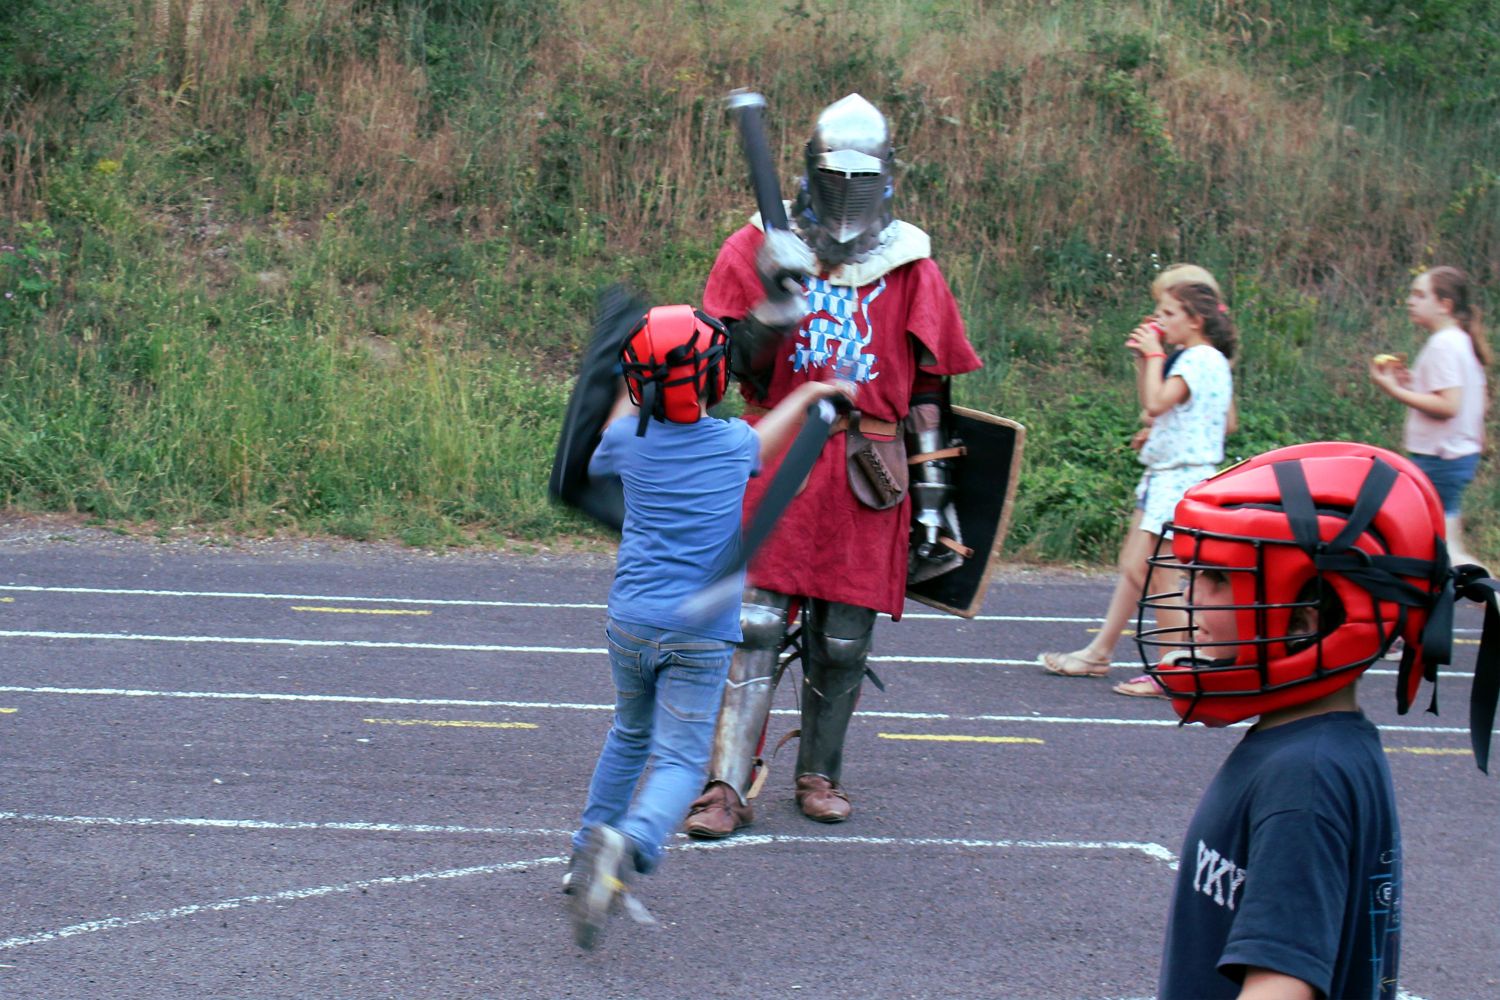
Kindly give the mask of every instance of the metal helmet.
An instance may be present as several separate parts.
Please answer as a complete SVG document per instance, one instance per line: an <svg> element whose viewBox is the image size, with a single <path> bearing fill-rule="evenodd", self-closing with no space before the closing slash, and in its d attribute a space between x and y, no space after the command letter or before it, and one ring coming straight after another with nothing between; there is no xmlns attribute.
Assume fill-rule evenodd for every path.
<svg viewBox="0 0 1500 1000"><path fill-rule="evenodd" d="M850 94L826 108L820 115L805 148L806 174L805 206L798 214L799 227L812 229L813 249L824 263L842 263L842 259L855 259L871 250L890 221L889 203L893 187L893 154L888 124L881 112L859 94Z"/></svg>
<svg viewBox="0 0 1500 1000"><path fill-rule="evenodd" d="M1425 673L1433 680L1440 653L1423 669L1423 630L1450 577L1442 506L1431 483L1407 458L1374 446L1325 441L1273 450L1190 488L1176 507L1169 540L1157 547L1143 591L1137 641L1149 673L1163 686L1182 721L1221 725L1318 699L1350 684L1401 636L1407 642L1397 692L1399 709L1407 710ZM1233 615L1234 637L1203 642L1199 624L1210 611ZM1146 612L1174 608L1187 612L1186 628L1144 628ZM1215 587L1233 603L1205 603L1204 591Z"/></svg>
<svg viewBox="0 0 1500 1000"><path fill-rule="evenodd" d="M695 423L701 415L699 400L703 397L710 407L722 399L728 383L728 334L722 323L687 304L651 307L631 332L621 352L621 365L629 397L641 410L636 435L643 435L650 417L678 423Z"/></svg>

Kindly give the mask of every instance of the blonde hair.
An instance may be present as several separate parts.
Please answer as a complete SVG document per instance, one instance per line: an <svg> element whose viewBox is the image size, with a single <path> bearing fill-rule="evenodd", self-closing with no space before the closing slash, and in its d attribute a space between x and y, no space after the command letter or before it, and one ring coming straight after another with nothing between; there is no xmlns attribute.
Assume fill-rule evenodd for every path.
<svg viewBox="0 0 1500 1000"><path fill-rule="evenodd" d="M1218 282L1210 272L1198 265L1186 263L1176 263L1168 266L1157 274L1152 283L1151 288L1153 299L1160 299L1163 292L1175 285L1184 284L1199 284L1208 286L1222 302L1223 294Z"/></svg>

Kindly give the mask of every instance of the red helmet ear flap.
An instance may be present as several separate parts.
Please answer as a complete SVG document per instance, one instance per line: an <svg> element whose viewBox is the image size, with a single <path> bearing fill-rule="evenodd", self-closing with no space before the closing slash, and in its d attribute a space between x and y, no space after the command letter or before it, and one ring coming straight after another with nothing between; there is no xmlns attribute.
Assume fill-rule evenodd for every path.
<svg viewBox="0 0 1500 1000"><path fill-rule="evenodd" d="M630 331L621 350L622 371L628 396L633 404L638 407L642 406L643 376L646 372L650 357L650 349L649 338L642 339L640 336L646 328L650 313L643 314Z"/></svg>
<svg viewBox="0 0 1500 1000"><path fill-rule="evenodd" d="M708 351L713 355L706 367L706 377L708 385L708 405L712 407L722 400L727 390L729 374L729 336L727 328L722 322L699 309L694 309L694 315L709 337Z"/></svg>

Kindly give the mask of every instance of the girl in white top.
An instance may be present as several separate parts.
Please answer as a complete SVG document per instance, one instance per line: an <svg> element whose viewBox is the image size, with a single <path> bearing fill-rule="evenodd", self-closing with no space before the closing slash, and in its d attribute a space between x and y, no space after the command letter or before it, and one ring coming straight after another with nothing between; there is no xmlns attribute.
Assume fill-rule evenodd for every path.
<svg viewBox="0 0 1500 1000"><path fill-rule="evenodd" d="M1038 659L1049 673L1073 677L1101 677L1109 672L1112 652L1138 600L1151 558L1178 501L1188 487L1214 474L1223 458L1223 444L1231 414L1232 380L1229 363L1236 345L1236 330L1214 284L1190 279L1159 290L1155 317L1132 330L1125 345L1135 358L1138 395L1150 427L1140 450L1140 460L1147 468L1136 489L1137 508L1132 517L1119 558L1120 575L1102 626L1089 645L1070 653L1044 652ZM1118 694L1155 695L1159 690L1148 676L1116 685ZM1166 345L1182 348L1168 372ZM1160 627L1177 627L1182 623L1158 621Z"/></svg>
<svg viewBox="0 0 1500 1000"><path fill-rule="evenodd" d="M1455 565L1474 562L1462 540L1461 500L1463 491L1474 477L1483 444L1487 394L1485 368L1492 360L1466 273L1456 267L1436 267L1416 277L1406 304L1409 318L1429 334L1410 372L1398 356L1380 355L1370 363L1370 378L1377 387L1408 407L1404 431L1404 445L1414 463L1432 480L1444 505L1449 554Z"/></svg>

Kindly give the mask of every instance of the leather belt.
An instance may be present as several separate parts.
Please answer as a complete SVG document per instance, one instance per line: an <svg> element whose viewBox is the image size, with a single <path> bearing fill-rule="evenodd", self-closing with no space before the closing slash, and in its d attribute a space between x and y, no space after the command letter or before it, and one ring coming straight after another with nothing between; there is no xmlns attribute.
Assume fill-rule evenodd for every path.
<svg viewBox="0 0 1500 1000"><path fill-rule="evenodd" d="M877 419L855 411L855 427L860 433L878 435L895 438L899 431L899 423ZM850 415L840 415L831 426L829 432L831 434L845 431L850 425ZM747 404L743 412L745 416L762 416L769 412L768 408Z"/></svg>

